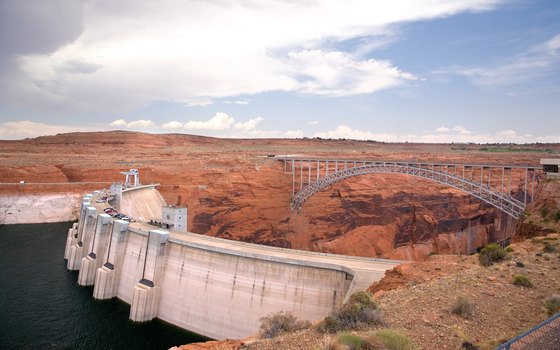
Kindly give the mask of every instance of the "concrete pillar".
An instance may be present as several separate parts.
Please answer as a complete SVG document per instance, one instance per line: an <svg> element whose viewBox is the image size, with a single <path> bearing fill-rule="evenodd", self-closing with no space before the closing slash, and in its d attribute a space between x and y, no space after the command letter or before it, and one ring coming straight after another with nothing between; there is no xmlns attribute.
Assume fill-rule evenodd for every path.
<svg viewBox="0 0 560 350"><path fill-rule="evenodd" d="M89 206L85 208L85 216L84 218L81 232L78 231L77 239L77 243L71 246L70 249L67 267L68 270L79 270L81 263L81 259L86 255L86 251L84 247L84 238L88 244L90 239L93 234L94 229L96 220L96 208Z"/></svg>
<svg viewBox="0 0 560 350"><path fill-rule="evenodd" d="M109 229L111 216L106 214L98 214L96 220L95 229L88 245L84 244L87 255L82 259L78 279L78 284L84 286L89 286L94 284L96 270L100 267L107 243Z"/></svg>
<svg viewBox="0 0 560 350"><path fill-rule="evenodd" d="M69 228L67 238L64 255L64 259L68 261L70 254L70 247L77 242L75 237L74 239L75 235L77 238L77 233L78 223L73 223L73 227Z"/></svg>
<svg viewBox="0 0 560 350"><path fill-rule="evenodd" d="M123 185L120 183L113 183L110 187L109 193L114 196L113 202L112 205L115 209L120 210L120 204L122 200L122 195Z"/></svg>
<svg viewBox="0 0 560 350"><path fill-rule="evenodd" d="M93 295L94 299L109 299L115 297L117 294L120 271L124 254L126 233L128 228L128 221L116 220L113 223L110 235L107 241L108 245L106 249L106 252L103 257L103 265L96 270Z"/></svg>
<svg viewBox="0 0 560 350"><path fill-rule="evenodd" d="M148 232L147 247L145 252L143 272L141 280L135 285L134 290L130 313L130 319L139 322L148 321L157 316L157 311L159 303L162 273L165 262L165 254L169 233L163 230L153 230Z"/></svg>
<svg viewBox="0 0 560 350"><path fill-rule="evenodd" d="M72 245L73 247L77 243L78 233L82 231L85 219L86 212L86 208L90 205L90 197L84 195L81 205L80 210L80 214L78 219L78 223L74 223L72 227L72 234L68 234L65 250L64 257L67 261L70 257L70 253Z"/></svg>

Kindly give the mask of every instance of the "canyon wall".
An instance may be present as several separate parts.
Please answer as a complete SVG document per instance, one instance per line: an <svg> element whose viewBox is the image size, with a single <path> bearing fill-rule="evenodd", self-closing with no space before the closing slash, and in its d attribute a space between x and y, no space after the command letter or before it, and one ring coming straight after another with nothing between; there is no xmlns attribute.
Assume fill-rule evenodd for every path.
<svg viewBox="0 0 560 350"><path fill-rule="evenodd" d="M303 139L299 140L279 139L246 140L218 139L179 134L155 135L116 131L101 133L75 133L17 141L0 141L1 182L45 182L42 194L61 193L55 183L66 183L65 191L82 194L108 186L113 181L123 181L125 177L118 172L134 168L139 169L141 183L161 183L158 188L167 203L188 206L188 230L201 234L280 247L365 256L406 259L419 259L431 253L470 253L485 244L513 234L513 221L499 211L470 195L427 180L404 175L375 174L352 178L336 184L315 195L304 204L300 212L291 212L292 176L284 172L283 164L268 155L300 154L310 157L469 163L474 164L538 164L538 158L557 157L560 152L560 145L535 145L518 152L485 152L481 145L407 144L389 144L343 140ZM96 183L88 189L76 183ZM521 179L515 178L513 186L519 188ZM0 183L0 194L4 196L12 192L5 192Z"/></svg>
<svg viewBox="0 0 560 350"><path fill-rule="evenodd" d="M269 162L253 168L241 167L235 171L215 169L203 176L190 175L190 185L172 186L162 186L160 190L168 202L174 202L179 194L189 209L189 226L191 231L212 236L275 246L340 254L413 260L422 258L432 253L472 253L489 242L500 240L514 233L515 220L491 206L468 194L431 181L405 175L371 174L348 179L334 185L315 195L306 201L299 212L292 212L289 208L291 196L291 174L284 174L281 162Z"/></svg>

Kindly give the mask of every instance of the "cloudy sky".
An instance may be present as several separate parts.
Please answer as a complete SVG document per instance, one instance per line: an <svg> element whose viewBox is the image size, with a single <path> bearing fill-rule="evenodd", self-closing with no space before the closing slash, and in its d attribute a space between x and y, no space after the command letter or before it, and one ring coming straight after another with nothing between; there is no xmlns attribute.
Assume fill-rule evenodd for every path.
<svg viewBox="0 0 560 350"><path fill-rule="evenodd" d="M225 137L312 137L370 139L382 141L457 142L560 142L560 2L556 0L393 0L389 1L331 0L118 0L0 0L0 139L15 139L69 131L129 130L159 133L184 133Z"/></svg>

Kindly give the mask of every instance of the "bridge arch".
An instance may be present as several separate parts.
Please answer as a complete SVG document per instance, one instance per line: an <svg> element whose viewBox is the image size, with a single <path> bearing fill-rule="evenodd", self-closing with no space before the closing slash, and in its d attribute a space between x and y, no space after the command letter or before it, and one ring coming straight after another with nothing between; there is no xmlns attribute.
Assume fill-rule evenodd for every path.
<svg viewBox="0 0 560 350"><path fill-rule="evenodd" d="M526 203L516 199L510 194L498 191L490 186L485 184L481 181L477 182L459 175L441 171L441 169L423 167L416 164L394 163L367 163L361 166L345 169L329 174L302 188L293 196L291 204L291 209L296 210L300 209L304 202L316 193L321 191L335 183L351 177L369 174L384 173L405 174L426 179L452 187L470 194L493 206L518 220L523 214L525 209Z"/></svg>

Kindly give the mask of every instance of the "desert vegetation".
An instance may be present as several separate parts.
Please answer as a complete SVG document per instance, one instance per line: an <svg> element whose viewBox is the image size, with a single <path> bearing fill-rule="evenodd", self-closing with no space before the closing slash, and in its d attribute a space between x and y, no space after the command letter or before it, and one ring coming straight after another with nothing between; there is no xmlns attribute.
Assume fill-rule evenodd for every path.
<svg viewBox="0 0 560 350"><path fill-rule="evenodd" d="M499 245L495 243L491 243L486 246L480 251L479 258L479 263L483 266L489 266L505 258L507 254L505 250Z"/></svg>
<svg viewBox="0 0 560 350"><path fill-rule="evenodd" d="M293 332L304 329L311 327L311 322L298 320L292 313L282 311L277 313L272 314L266 317L261 318L261 325L259 335L262 338L272 338L277 336L280 334L288 332Z"/></svg>
<svg viewBox="0 0 560 350"><path fill-rule="evenodd" d="M473 312L473 306L466 296L460 295L462 296L458 296L453 305L451 309L452 313L464 318L467 318L471 316Z"/></svg>

